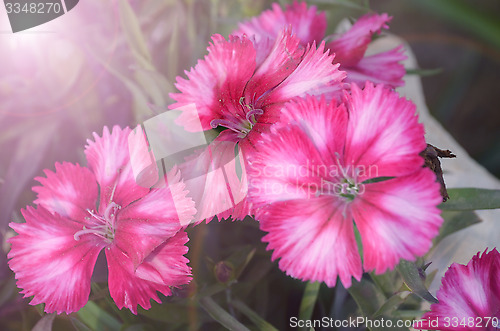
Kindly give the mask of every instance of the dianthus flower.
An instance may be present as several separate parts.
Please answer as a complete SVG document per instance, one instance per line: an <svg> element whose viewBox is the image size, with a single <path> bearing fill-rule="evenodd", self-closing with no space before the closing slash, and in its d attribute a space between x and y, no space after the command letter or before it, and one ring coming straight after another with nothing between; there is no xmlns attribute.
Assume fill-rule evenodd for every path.
<svg viewBox="0 0 500 331"><path fill-rule="evenodd" d="M291 276L304 280L323 281L329 286L334 286L338 275L345 287L349 287L353 277L359 281L363 271L374 271L379 274L396 265L400 259L414 260L416 256L426 253L442 222L437 205L442 201L433 171L422 167L423 159L418 155L426 146L423 126L418 123L414 104L388 89L367 82L364 91L352 84L352 94L345 93L345 102L341 104L309 97L292 101L285 105L279 124L267 134L263 134L258 146L259 152L251 155L248 168L249 182L249 200L261 209L256 213L261 229L267 233L263 239L273 251L273 259L280 258L279 267ZM355 227L359 233L362 243L363 267L355 237Z"/></svg>
<svg viewBox="0 0 500 331"><path fill-rule="evenodd" d="M268 10L246 22L239 24L239 29L234 32L235 35L246 35L254 38L257 44L267 44L275 40L280 30L284 27L291 26L293 32L297 34L302 45L314 42L318 43L323 39L327 41L326 48L335 54L335 62L341 63L339 69L347 72L346 82L354 82L362 86L367 80L375 83L382 83L394 87L404 85L402 78L405 74L405 69L399 62L406 58L402 51L402 45L391 50L371 55L365 55L373 36L379 33L383 28L388 29L387 23L392 19L386 14L367 14L358 19L349 30L342 34L335 34L324 37L327 23L324 13L317 13L316 7L312 6L308 9L306 3L299 3L295 1L283 11L277 2L272 5L272 9ZM259 48L266 48L264 45Z"/></svg>
<svg viewBox="0 0 500 331"><path fill-rule="evenodd" d="M254 141L278 119L283 104L294 97L325 94L329 98L339 97L345 73L338 70L338 65L332 64L333 56L324 51L324 42L317 49L314 43L304 48L299 45L299 39L286 29L282 29L275 39L265 51L258 51L255 44L247 37L230 36L228 41L219 35L214 35L208 50L209 54L194 67L190 72L186 72L188 79L178 77L176 86L181 91L170 96L177 101L169 108L183 111L177 121L189 131L202 131L218 128L223 130L215 140L219 142L232 142L231 146L222 146L234 157L234 149L237 144L245 161L248 154L253 151ZM218 214L217 201L213 201L214 197L226 195L219 190L226 190L225 183L213 182L207 175L205 183L192 188L188 187L190 191L203 191L205 199L195 202L202 208L213 205L213 215ZM210 164L220 164L219 158L227 158L219 153L215 154L208 151L207 158L200 158L201 165L188 167L182 174L192 179L189 169L206 167ZM251 212L246 208L241 208L238 214L233 213L233 218L242 218Z"/></svg>
<svg viewBox="0 0 500 331"><path fill-rule="evenodd" d="M500 255L495 247L492 251L479 253L472 258L467 265L452 264L442 279L442 284L436 295L439 302L431 305L431 311L426 313L418 325L420 329L434 329L446 331L463 331L467 330L480 331L494 331L500 329Z"/></svg>
<svg viewBox="0 0 500 331"><path fill-rule="evenodd" d="M35 207L28 206L22 213L27 223L11 223L10 226L19 234L10 239L12 246L8 255L10 268L15 272L18 286L26 297L33 296L32 305L45 303L45 312L71 313L83 307L89 299L92 272L99 253L104 247L109 271L108 280L110 294L120 309L125 307L137 314L137 304L149 310L151 298L159 302L157 291L171 296L171 286L178 286L188 283L190 279L190 269L187 265L188 260L183 256L187 251L185 244L188 240L186 233L181 230L181 224L189 220L195 212L192 201L188 198L178 174L172 173L167 177L168 187L149 189L137 185L133 177L127 143L130 129L115 126L111 133L105 127L102 138L94 134L95 141L89 141L85 151L89 168L69 163L56 164L56 172L45 171L46 177L35 178L42 184L32 189L38 194Z"/></svg>

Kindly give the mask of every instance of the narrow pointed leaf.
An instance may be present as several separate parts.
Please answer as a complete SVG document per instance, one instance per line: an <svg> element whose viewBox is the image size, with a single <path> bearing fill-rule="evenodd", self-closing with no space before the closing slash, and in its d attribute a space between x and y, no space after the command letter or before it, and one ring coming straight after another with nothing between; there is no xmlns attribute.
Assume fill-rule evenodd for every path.
<svg viewBox="0 0 500 331"><path fill-rule="evenodd" d="M449 190L448 188L449 200L443 203L438 207L443 210L462 210L495 209L500 207L500 190L485 189L477 188L454 188Z"/></svg>
<svg viewBox="0 0 500 331"><path fill-rule="evenodd" d="M277 329L268 322L261 317L254 311L247 306L247 305L242 302L238 300L236 300L232 302L233 307L240 311L243 314L248 318L256 325L259 330L264 331L278 331L278 329Z"/></svg>
<svg viewBox="0 0 500 331"><path fill-rule="evenodd" d="M308 282L305 288L299 311L299 320L310 320L313 313L314 308L318 295L320 286L320 282ZM304 327L302 330L306 330Z"/></svg>
<svg viewBox="0 0 500 331"><path fill-rule="evenodd" d="M424 284L424 282L420 275L419 271L415 263L404 260L402 260L398 266L398 270L403 278L404 282L411 291L423 299L428 301L432 303L437 303L438 301L427 289Z"/></svg>

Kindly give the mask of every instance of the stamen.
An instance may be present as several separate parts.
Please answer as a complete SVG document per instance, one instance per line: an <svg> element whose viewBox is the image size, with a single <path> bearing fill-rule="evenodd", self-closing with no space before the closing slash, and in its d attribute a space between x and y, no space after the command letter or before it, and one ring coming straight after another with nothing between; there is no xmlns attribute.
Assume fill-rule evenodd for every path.
<svg viewBox="0 0 500 331"><path fill-rule="evenodd" d="M114 237L114 233L116 218L116 211L122 207L112 201L106 208L103 214L105 215L100 215L89 209L86 211L93 217L85 219L89 221L93 218L94 219L98 221L96 225L95 222L91 227L87 228L85 225L82 230L78 231L74 234L74 238L77 242L82 235L88 234L92 234L97 236L110 242Z"/></svg>
<svg viewBox="0 0 500 331"><path fill-rule="evenodd" d="M257 115L261 115L265 112L261 109L251 109L246 115L246 119L254 125L256 123L256 119L255 116Z"/></svg>

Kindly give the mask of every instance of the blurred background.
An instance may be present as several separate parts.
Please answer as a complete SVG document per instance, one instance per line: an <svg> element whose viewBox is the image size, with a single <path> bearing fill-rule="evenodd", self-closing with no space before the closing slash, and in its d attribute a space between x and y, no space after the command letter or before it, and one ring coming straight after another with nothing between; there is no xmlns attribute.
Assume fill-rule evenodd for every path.
<svg viewBox="0 0 500 331"><path fill-rule="evenodd" d="M8 229L9 221L23 221L19 211L35 199L30 187L36 185L34 177L43 175L43 169L54 169L54 163L63 161L84 163L83 150L86 140L95 132L101 133L104 125L134 126L164 110L171 101L168 94L175 91L175 78L191 68L204 55L212 33L219 33L226 37L237 27L237 23L270 8L271 0L82 0L71 12L51 22L24 32L12 34L4 8L0 6L0 144L0 236L4 253L9 249L4 240L13 234ZM393 17L389 32L398 35L408 42L418 60L420 71L428 106L431 112L470 154L496 176L500 178L500 111L499 107L500 43L500 2L488 0L307 0L308 4L317 6L326 12L329 22L326 35L333 33L341 19L347 17L355 19L371 10L387 13ZM212 224L190 233L190 257L195 274L200 263L206 265L203 272L209 273L217 261L227 258L227 250L237 244L253 245L260 240L261 235L256 224ZM289 306L283 307L282 302L298 305L303 287L302 283L286 278L270 261L257 267L274 275L266 284L260 283L258 295L270 297L269 289L287 297L273 297L267 306L260 307L261 315L271 311L292 315L297 313ZM25 315L26 301L20 299L4 254L0 254L0 320L9 315L12 320ZM261 243L256 252L269 261L269 255ZM203 250L211 259L208 263L199 256ZM35 323L35 318L23 324L26 330ZM238 242L224 236L229 231ZM293 1L279 0L282 6ZM264 277L265 273L246 277ZM275 315L275 326L281 320ZM8 329L19 324L10 323Z"/></svg>

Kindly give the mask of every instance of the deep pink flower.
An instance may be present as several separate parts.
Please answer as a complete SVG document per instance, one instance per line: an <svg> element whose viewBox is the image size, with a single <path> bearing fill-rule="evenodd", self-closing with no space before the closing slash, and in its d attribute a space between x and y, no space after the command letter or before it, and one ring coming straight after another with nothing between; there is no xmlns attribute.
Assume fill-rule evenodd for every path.
<svg viewBox="0 0 500 331"><path fill-rule="evenodd" d="M405 74L405 69L399 62L405 59L402 46L391 50L368 56L365 53L374 35L380 33L381 29L388 29L387 23L392 19L386 14L367 14L358 19L348 31L339 35L335 34L325 37L326 21L324 13L316 13L316 7L312 6L308 9L306 3L299 3L295 1L292 5L287 5L284 12L278 4L273 4L272 9L265 11L260 15L246 22L239 24L239 29L234 32L235 35L246 35L254 38L260 49L266 49L265 44L274 41L280 30L289 26L298 36L302 45L314 42L318 43L323 39L327 41L326 48L335 54L335 62L340 63L340 69L347 72L346 82L354 82L362 86L367 80L377 84L381 83L394 87L404 85L402 78Z"/></svg>
<svg viewBox="0 0 500 331"><path fill-rule="evenodd" d="M436 294L439 302L431 305L431 311L425 314L422 319L423 324L418 324L419 328L424 329L451 330L456 331L475 330L494 331L500 329L500 255L496 248L489 252L484 251L482 255L479 253L472 258L467 265L452 264L443 278L441 287Z"/></svg>
<svg viewBox="0 0 500 331"><path fill-rule="evenodd" d="M69 313L79 310L87 302L90 291L91 275L99 253L104 247L108 265L110 294L120 309L125 307L136 313L138 304L147 309L151 307L150 298L159 301L156 291L171 296L171 287L186 284L190 279L190 269L187 265L188 260L183 256L187 251L187 235L181 229L181 223L188 222L195 212L192 201L186 197L186 192L178 174L172 172L168 177L168 187L157 189L143 188L134 182L127 143L130 129L121 129L115 125L111 134L105 126L102 138L94 134L95 141L89 141L85 151L90 169L69 163L56 164L56 172L45 171L46 177L36 178L42 185L33 188L38 195L36 208L28 207L22 213L27 223L11 223L10 226L19 234L10 240L9 265L16 275L18 285L25 297L34 296L31 304L45 303L45 312Z"/></svg>
<svg viewBox="0 0 500 331"><path fill-rule="evenodd" d="M329 286L335 286L337 274L345 287L350 287L352 277L359 280L363 270L382 273L396 265L400 259L413 260L427 251L442 222L437 205L442 201L434 174L428 168L422 168L423 160L418 154L425 148L424 131L415 114L415 105L386 88L368 83L363 91L353 84L351 95L346 93L345 104L328 103L323 99L310 98L296 100L285 105L280 122L272 132L263 135L258 147L260 152L252 155L249 161L249 200L260 208L257 215L262 230L269 233L262 239L269 243L268 249L273 249L273 259L280 258L279 267L289 275L303 280L323 281ZM354 224L362 237L363 268L355 239ZM383 181L366 182L375 179Z"/></svg>
<svg viewBox="0 0 500 331"><path fill-rule="evenodd" d="M246 37L230 36L228 41L219 35L214 35L212 44L208 48L209 54L194 67L190 72L186 72L188 79L178 77L176 85L180 92L170 96L177 101L169 108L183 111L177 121L189 131L201 131L215 128L226 129L217 136L217 142L233 142L230 147L223 146L234 160L235 143L240 148L244 159L253 151L253 142L277 120L283 104L297 96L325 94L329 98L339 97L345 73L338 70L338 65L332 64L333 57L324 51L324 42L317 49L314 43L304 48L299 45L299 39L283 28L264 55L259 57L254 43ZM205 199L196 202L199 210L213 204L213 214L218 214L219 206L212 198L226 194L219 191L224 188L225 183L211 182L210 176L204 176L206 181L189 190L204 191L203 195L212 201ZM206 157L198 160L202 164L183 168L183 176L194 178L194 174L189 173L190 169L206 168L211 164L222 164L219 158L226 159L226 155L208 151L203 152ZM244 218L249 212L248 208L240 208L240 213L231 212L234 218Z"/></svg>

